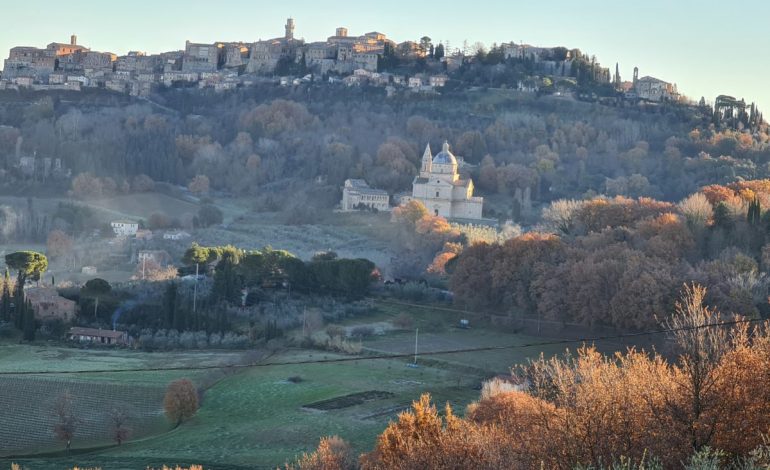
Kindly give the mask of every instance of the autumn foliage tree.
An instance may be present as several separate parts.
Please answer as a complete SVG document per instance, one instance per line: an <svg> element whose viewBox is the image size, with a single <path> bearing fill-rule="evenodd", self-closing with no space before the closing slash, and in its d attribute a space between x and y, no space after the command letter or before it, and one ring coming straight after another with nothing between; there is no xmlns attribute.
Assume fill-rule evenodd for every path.
<svg viewBox="0 0 770 470"><path fill-rule="evenodd" d="M605 357L593 347L582 347L576 354L538 360L513 370L523 388L494 387L468 408L464 419L456 417L448 405L442 417L426 394L381 434L373 451L361 459L362 469L461 468L474 469L497 468L525 469L543 468L568 470L606 465L623 458L625 462L661 461L663 468L681 468L683 461L702 459L704 448L719 456L719 468L728 468L729 461L760 462L770 424L770 394L766 386L770 378L770 324L718 326L724 320L719 312L703 304L706 292L701 286L687 285L668 324L679 358L672 362L657 354L634 350ZM765 468L758 466L734 468Z"/></svg>
<svg viewBox="0 0 770 470"><path fill-rule="evenodd" d="M73 245L73 239L61 230L53 230L48 234L46 246L47 248L46 252L48 256L53 259L59 259L71 253Z"/></svg>
<svg viewBox="0 0 770 470"><path fill-rule="evenodd" d="M164 408L167 418L176 426L195 415L199 407L198 393L192 382L188 379L180 379L170 383L166 391L164 399Z"/></svg>
<svg viewBox="0 0 770 470"><path fill-rule="evenodd" d="M286 470L354 470L358 468L357 461L349 444L337 436L321 438L318 448L313 452L302 456L293 464L286 464Z"/></svg>

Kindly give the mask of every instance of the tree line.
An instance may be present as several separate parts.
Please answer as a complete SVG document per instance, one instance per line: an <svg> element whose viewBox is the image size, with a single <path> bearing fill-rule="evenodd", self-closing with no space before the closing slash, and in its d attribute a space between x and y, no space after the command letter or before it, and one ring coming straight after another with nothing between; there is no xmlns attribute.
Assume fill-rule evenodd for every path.
<svg viewBox="0 0 770 470"><path fill-rule="evenodd" d="M622 197L556 201L544 210L542 223L538 229L500 243L475 243L446 261L449 283L457 303L468 308L513 316L536 316L561 322L639 330L654 327L662 314L672 308L678 287L684 282L696 281L709 288L709 302L732 314L756 317L770 313L767 300L770 289L767 273L770 268L770 181L759 180L738 182L727 186L711 185L675 204L646 198L631 199Z"/></svg>

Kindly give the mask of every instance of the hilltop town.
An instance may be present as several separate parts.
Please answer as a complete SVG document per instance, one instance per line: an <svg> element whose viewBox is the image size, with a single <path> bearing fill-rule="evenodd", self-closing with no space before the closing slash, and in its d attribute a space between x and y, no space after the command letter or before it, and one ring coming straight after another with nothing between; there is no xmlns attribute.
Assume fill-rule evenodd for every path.
<svg viewBox="0 0 770 470"><path fill-rule="evenodd" d="M80 44L76 35L71 36L69 43L52 42L44 48L20 46L11 49L0 76L0 90L63 90L104 89L136 96L146 96L161 88L198 88L222 91L268 83L290 86L310 82L339 83L350 86L367 85L387 88L389 95L401 88L421 92L432 92L445 86L464 64L479 59L477 50L450 48L448 43L433 44L429 37L397 43L378 31L352 36L346 27L340 27L324 41L308 42L295 36L295 21L290 17L286 22L283 36L254 42L219 42L208 44L186 41L183 50L149 54L134 50L122 56L109 52L99 52ZM617 65L614 75L593 58L583 54L577 49L539 47L511 42L492 46L488 56L498 56L499 61L516 61L525 65L528 73L507 85L523 92L569 94L581 80L594 83L631 101L684 101L675 84L649 76L639 77L638 67L634 69L633 81L622 81Z"/></svg>

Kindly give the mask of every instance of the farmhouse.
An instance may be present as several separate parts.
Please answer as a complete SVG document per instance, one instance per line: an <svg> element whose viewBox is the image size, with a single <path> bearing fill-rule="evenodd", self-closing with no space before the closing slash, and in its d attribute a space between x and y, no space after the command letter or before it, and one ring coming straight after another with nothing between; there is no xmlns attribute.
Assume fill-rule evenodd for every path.
<svg viewBox="0 0 770 470"><path fill-rule="evenodd" d="M111 222L111 226L116 236L120 237L124 237L135 236L139 230L139 226L138 222L131 221L125 220L119 220Z"/></svg>
<svg viewBox="0 0 770 470"><path fill-rule="evenodd" d="M106 330L90 328L74 327L70 328L69 336L70 340L77 341L83 343L90 343L112 345L119 345L128 344L129 340L128 334L124 331Z"/></svg>
<svg viewBox="0 0 770 470"><path fill-rule="evenodd" d="M51 320L60 320L66 322L74 318L76 310L76 302L60 296L56 289L48 287L37 287L25 289L25 296L31 303L35 318L42 321Z"/></svg>
<svg viewBox="0 0 770 470"><path fill-rule="evenodd" d="M186 239L191 237L191 235L184 231L169 231L164 233L163 238L165 240L169 240L178 241Z"/></svg>
<svg viewBox="0 0 770 470"><path fill-rule="evenodd" d="M449 144L445 142L440 153L433 157L429 144L426 148L423 156L420 174L414 179L412 196L401 200L406 203L409 199L419 200L434 215L450 219L482 220L483 197L473 197L474 187L472 179L461 179L458 170L458 159L449 151Z"/></svg>

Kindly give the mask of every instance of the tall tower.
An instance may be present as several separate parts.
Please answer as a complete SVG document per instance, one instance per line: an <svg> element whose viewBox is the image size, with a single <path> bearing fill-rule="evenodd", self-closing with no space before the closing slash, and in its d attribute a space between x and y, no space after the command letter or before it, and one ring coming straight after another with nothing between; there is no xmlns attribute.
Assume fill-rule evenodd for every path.
<svg viewBox="0 0 770 470"><path fill-rule="evenodd" d="M294 39L294 32L295 26L294 19L292 18L288 18L285 27L285 39L289 40Z"/></svg>
<svg viewBox="0 0 770 470"><path fill-rule="evenodd" d="M73 34L70 39L70 45L74 46L77 45L77 35Z"/></svg>
<svg viewBox="0 0 770 470"><path fill-rule="evenodd" d="M428 143L425 150L422 158L421 171L421 177L426 177L430 175L428 175L432 170L432 160L433 158L429 143Z"/></svg>

